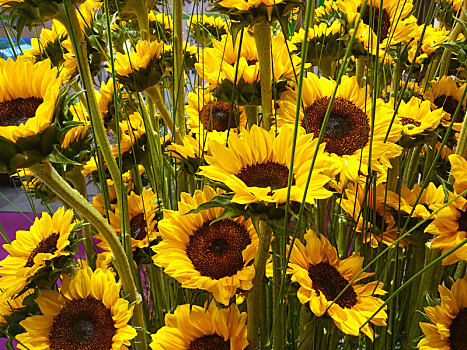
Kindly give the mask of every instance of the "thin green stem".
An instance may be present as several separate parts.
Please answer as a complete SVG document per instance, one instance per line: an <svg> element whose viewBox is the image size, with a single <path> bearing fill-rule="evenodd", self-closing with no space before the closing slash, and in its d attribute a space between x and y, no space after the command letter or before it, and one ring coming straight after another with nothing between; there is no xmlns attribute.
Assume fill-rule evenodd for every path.
<svg viewBox="0 0 467 350"><path fill-rule="evenodd" d="M357 82L361 88L362 87L365 85L365 75L366 61L366 57L362 55L358 57L356 61L356 74Z"/></svg>
<svg viewBox="0 0 467 350"><path fill-rule="evenodd" d="M251 128L252 125L258 124L257 114L258 110L258 107L254 105L245 105L243 108L244 111L247 119L247 124L248 128Z"/></svg>
<svg viewBox="0 0 467 350"><path fill-rule="evenodd" d="M183 66L184 61L183 48L183 0L173 0L173 11L174 33L173 43L174 63L174 96L173 100L175 121L176 126L180 133L182 140L186 133L185 116L184 107L185 109L185 74Z"/></svg>

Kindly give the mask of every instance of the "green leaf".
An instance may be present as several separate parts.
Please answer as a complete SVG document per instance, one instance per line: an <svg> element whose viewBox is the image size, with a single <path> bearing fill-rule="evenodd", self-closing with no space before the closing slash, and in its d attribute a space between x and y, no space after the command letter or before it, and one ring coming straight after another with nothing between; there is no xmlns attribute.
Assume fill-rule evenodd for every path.
<svg viewBox="0 0 467 350"><path fill-rule="evenodd" d="M214 197L209 201L202 204L196 208L191 210L186 213L182 214L183 215L187 215L191 214L198 213L201 211L213 208L218 207L226 208L230 203L233 196L233 193L226 193Z"/></svg>

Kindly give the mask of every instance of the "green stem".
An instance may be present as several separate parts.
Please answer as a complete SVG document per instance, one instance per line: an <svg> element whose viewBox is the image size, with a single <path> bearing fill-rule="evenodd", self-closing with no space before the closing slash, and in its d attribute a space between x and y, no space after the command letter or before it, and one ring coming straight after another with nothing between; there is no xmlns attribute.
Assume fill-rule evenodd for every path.
<svg viewBox="0 0 467 350"><path fill-rule="evenodd" d="M152 100L158 109L168 129L173 132L175 137L175 141L179 144L183 144L183 142L180 131L174 124L174 122L166 106L160 91L154 86L144 90Z"/></svg>
<svg viewBox="0 0 467 350"><path fill-rule="evenodd" d="M259 230L259 245L254 263L255 271L255 276L253 280L253 288L248 292L247 301L247 312L248 316L247 325L247 335L249 344L246 350L256 350L258 346L259 325L260 315L262 311L261 306L261 299L263 280L265 273L266 262L269 256L269 250L272 237L272 230L264 221L260 221Z"/></svg>
<svg viewBox="0 0 467 350"><path fill-rule="evenodd" d="M409 156L409 161L408 165L405 170L404 175L404 185L409 186L407 187L412 188L413 182L415 178L415 176L418 172L418 168L420 156L422 150L422 146L418 146L416 147L410 151Z"/></svg>
<svg viewBox="0 0 467 350"><path fill-rule="evenodd" d="M116 268L122 284L123 289L131 304L136 302L133 317L134 325L138 328L144 330L144 318L141 300L138 294L132 272L128 261L122 246L118 238L110 226L101 214L84 198L65 181L55 170L47 160L45 162L36 164L30 167L35 176L55 192L57 196L67 203L84 217L101 233L111 249L112 253L115 258L113 262ZM147 341L144 331L139 331L136 340L134 348L147 349Z"/></svg>
<svg viewBox="0 0 467 350"><path fill-rule="evenodd" d="M363 87L365 83L365 75L366 61L366 57L362 55L358 57L356 61L356 74L357 82L361 88L362 87Z"/></svg>
<svg viewBox="0 0 467 350"><path fill-rule="evenodd" d="M133 2L132 6L137 18L141 37L141 39L146 41L150 41L149 30L149 18L148 16L149 10L146 5L147 1L143 1L137 0L138 1L133 1Z"/></svg>
<svg viewBox="0 0 467 350"><path fill-rule="evenodd" d="M299 349L313 349L315 335L316 325L316 319L312 313L310 309L308 304L304 304L301 308L300 313L300 325L299 342L300 346Z"/></svg>
<svg viewBox="0 0 467 350"><path fill-rule="evenodd" d="M85 251L88 263L95 270L94 247L92 235L92 226L88 223L90 222L83 217L79 218L85 222L82 231L83 235L85 239L84 244ZM81 194L84 199L87 199L87 193L85 179L81 172L80 167L74 166L66 175L67 177L73 185L75 189Z"/></svg>
<svg viewBox="0 0 467 350"><path fill-rule="evenodd" d="M464 277L466 269L466 262L463 260L461 260L459 261L454 274L454 280L457 280Z"/></svg>
<svg viewBox="0 0 467 350"><path fill-rule="evenodd" d="M462 126L462 127L457 145L456 150L456 154L457 154L465 158L467 157L467 123L464 122Z"/></svg>
<svg viewBox="0 0 467 350"><path fill-rule="evenodd" d="M271 57L272 33L270 24L266 22L266 18L263 19L265 20L254 25L254 32L255 40L258 53L258 59L259 63L261 91L263 124L265 129L269 130L271 126L272 106L272 80Z"/></svg>
<svg viewBox="0 0 467 350"><path fill-rule="evenodd" d="M424 305L424 296L425 294L433 291L432 287L434 283L438 284L440 281L434 281L436 273L436 269L430 269L423 274L420 282L420 286L418 292L415 305L413 310L416 310L413 316L411 324L409 325L410 329L408 338L407 339L406 348L409 349L414 348L416 339L420 336L421 332L419 325L420 322L423 321L424 317L421 313L416 311L421 311ZM431 249L426 246L425 260L423 265L426 266L432 262L441 255L440 251Z"/></svg>
<svg viewBox="0 0 467 350"><path fill-rule="evenodd" d="M273 314L277 316L273 318L273 349L278 350L284 349L285 343L285 329L286 309L283 295L280 295L280 286L282 282L282 257L286 256L282 248L286 245L283 242L284 234L280 237L276 237L272 243L273 255L273 281L272 285L273 307Z"/></svg>
<svg viewBox="0 0 467 350"><path fill-rule="evenodd" d="M174 113L175 117L175 123L180 133L182 140L186 133L185 116L184 107L185 109L185 74L183 66L184 57L183 54L183 0L173 0L173 12L174 34L173 44L174 62L174 93L173 104L175 109Z"/></svg>
<svg viewBox="0 0 467 350"><path fill-rule="evenodd" d="M157 308L158 320L157 329L164 325L164 317L168 310L168 301L164 285L163 274L161 268L151 264L148 267L150 275L150 280L152 292L153 299L156 303Z"/></svg>
<svg viewBox="0 0 467 350"><path fill-rule="evenodd" d="M442 56L441 61L439 73L439 78L447 75L451 58L451 51L447 48L445 48ZM457 21L449 37L448 41L452 42L456 40L458 36L462 33L463 29L461 22ZM467 9L467 0L463 0L463 5L460 11L460 20L464 22L467 18L465 12Z"/></svg>
<svg viewBox="0 0 467 350"><path fill-rule="evenodd" d="M243 108L244 111L247 119L247 124L248 128L251 128L252 125L258 124L257 114L258 110L258 107L254 105L247 105L243 106Z"/></svg>

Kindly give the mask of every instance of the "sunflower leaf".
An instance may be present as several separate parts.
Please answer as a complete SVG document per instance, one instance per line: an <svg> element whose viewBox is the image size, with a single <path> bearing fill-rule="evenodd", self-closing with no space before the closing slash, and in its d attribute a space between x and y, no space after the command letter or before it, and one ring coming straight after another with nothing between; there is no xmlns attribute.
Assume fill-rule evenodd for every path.
<svg viewBox="0 0 467 350"><path fill-rule="evenodd" d="M245 212L242 210L232 206L227 206L221 215L216 218L216 219L211 221L210 225L211 225L218 221L229 218L233 218L241 216L244 216L245 218Z"/></svg>
<svg viewBox="0 0 467 350"><path fill-rule="evenodd" d="M214 197L209 201L202 204L196 208L189 211L180 215L186 215L198 213L201 211L213 208L218 207L226 208L230 203L233 195L232 193L225 193L227 194L222 194Z"/></svg>

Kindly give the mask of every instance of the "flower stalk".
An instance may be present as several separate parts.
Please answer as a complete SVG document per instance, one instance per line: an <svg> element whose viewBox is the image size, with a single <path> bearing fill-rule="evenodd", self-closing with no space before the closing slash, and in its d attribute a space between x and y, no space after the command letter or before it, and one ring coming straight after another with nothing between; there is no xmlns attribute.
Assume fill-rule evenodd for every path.
<svg viewBox="0 0 467 350"><path fill-rule="evenodd" d="M261 93L263 124L265 129L269 130L271 126L272 106L272 78L271 57L272 33L270 25L265 18L254 26L254 33L258 56L260 75Z"/></svg>
<svg viewBox="0 0 467 350"><path fill-rule="evenodd" d="M185 74L183 66L184 62L183 47L183 0L173 0L173 7L174 35L173 42L174 64L174 91L173 98L175 123L182 139L186 133L185 118L185 89L184 85L185 81Z"/></svg>
<svg viewBox="0 0 467 350"><path fill-rule="evenodd" d="M258 348L259 323L261 312L261 300L263 280L265 273L266 262L269 256L269 250L272 237L272 230L262 219L259 224L259 243L256 257L254 262L255 272L255 276L253 280L253 288L248 292L247 301L247 311L248 317L247 324L248 328L247 331L249 344L247 348L249 350L254 350Z"/></svg>

